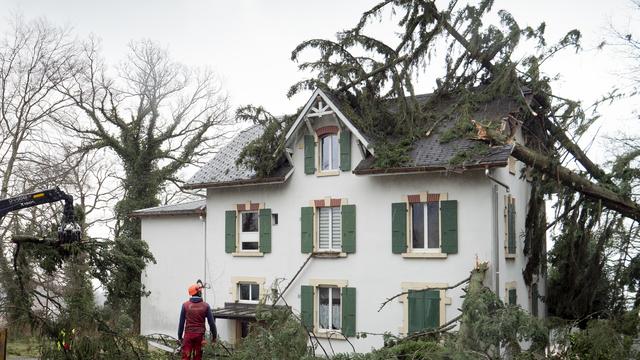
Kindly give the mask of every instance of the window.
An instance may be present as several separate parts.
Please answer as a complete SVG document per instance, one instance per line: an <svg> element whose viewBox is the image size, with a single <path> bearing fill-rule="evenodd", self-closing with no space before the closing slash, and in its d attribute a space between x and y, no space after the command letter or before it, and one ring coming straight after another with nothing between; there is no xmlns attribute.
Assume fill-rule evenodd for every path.
<svg viewBox="0 0 640 360"><path fill-rule="evenodd" d="M240 283L236 286L238 286L238 301L240 302L253 303L257 303L259 300L260 292L258 283Z"/></svg>
<svg viewBox="0 0 640 360"><path fill-rule="evenodd" d="M408 282L400 284L404 294L399 298L403 305L403 324L402 333L407 334L417 333L434 329L446 322L446 306L451 304L451 298L446 296L446 290L441 290L449 285L445 283L425 283Z"/></svg>
<svg viewBox="0 0 640 360"><path fill-rule="evenodd" d="M392 227L391 242L391 249L394 254L400 254L406 258L447 258L448 254L456 254L458 250L458 200L447 200L448 194L428 193L407 195L404 202L391 204L391 223Z"/></svg>
<svg viewBox="0 0 640 360"><path fill-rule="evenodd" d="M328 198L312 201L312 206L301 208L301 214L300 218L301 226L301 249L302 253L316 253L321 256L330 257L340 257L356 252L356 205L346 204L346 199Z"/></svg>
<svg viewBox="0 0 640 360"><path fill-rule="evenodd" d="M535 317L538 317L538 311L539 313L538 304L539 298L538 285L537 283L533 283L531 286L531 315Z"/></svg>
<svg viewBox="0 0 640 360"><path fill-rule="evenodd" d="M516 253L516 246L517 242L516 231L516 215L515 198L510 195L504 197L505 201L504 213L505 223L505 255L508 257L514 257Z"/></svg>
<svg viewBox="0 0 640 360"><path fill-rule="evenodd" d="M323 334L340 332L346 337L352 337L356 335L356 288L347 286L347 281L341 280L311 280L311 285L305 285L301 286L300 299L301 303L300 312L303 325L310 331Z"/></svg>
<svg viewBox="0 0 640 360"><path fill-rule="evenodd" d="M515 288L510 288L512 289L508 289L508 304L513 305L517 305L517 292Z"/></svg>
<svg viewBox="0 0 640 360"><path fill-rule="evenodd" d="M271 209L264 208L263 204L250 203L249 205L243 204L236 204L237 210L225 210L225 221L224 226L225 252L234 256L264 256L264 254L271 252L272 224L272 214Z"/></svg>
<svg viewBox="0 0 640 360"><path fill-rule="evenodd" d="M517 282L514 281L505 283L505 303L511 305L517 305Z"/></svg>
<svg viewBox="0 0 640 360"><path fill-rule="evenodd" d="M340 153L338 145L338 138L337 134L330 134L321 138L321 159L320 159L322 171L333 170L339 169L339 163Z"/></svg>
<svg viewBox="0 0 640 360"><path fill-rule="evenodd" d="M342 311L341 302L341 289L337 287L318 287L318 325L320 330L340 330L341 328Z"/></svg>
<svg viewBox="0 0 640 360"><path fill-rule="evenodd" d="M409 319L408 330L409 334L437 328L440 324L440 290L409 290L408 297L408 315Z"/></svg>
<svg viewBox="0 0 640 360"><path fill-rule="evenodd" d="M318 209L318 247L319 251L341 251L342 247L341 236L341 229L342 225L341 216L341 207L323 207Z"/></svg>
<svg viewBox="0 0 640 360"><path fill-rule="evenodd" d="M259 219L258 212L251 211L249 212L241 212L240 235L241 250L246 251L258 251L259 247Z"/></svg>
<svg viewBox="0 0 640 360"><path fill-rule="evenodd" d="M430 201L426 202L411 203L411 249L417 251L425 251L440 252L440 216L439 201Z"/></svg>

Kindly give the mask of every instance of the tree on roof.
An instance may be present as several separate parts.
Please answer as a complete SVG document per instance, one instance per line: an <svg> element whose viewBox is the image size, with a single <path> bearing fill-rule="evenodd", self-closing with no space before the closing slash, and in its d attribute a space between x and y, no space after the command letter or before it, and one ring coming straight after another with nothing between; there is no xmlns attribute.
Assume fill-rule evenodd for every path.
<svg viewBox="0 0 640 360"><path fill-rule="evenodd" d="M513 143L513 155L532 169L532 187L526 224L524 253L528 261L522 275L529 286L545 268L545 247L547 226L557 226L560 234L552 258L552 288L556 284L564 290L547 298L551 310L560 316L579 318L614 308L621 300L603 301L615 286L607 285L612 279L606 268L606 252L613 232L622 230L629 221L640 221L640 207L635 196L638 176L629 177L623 165L606 169L595 163L573 139L584 134L598 118L597 106L621 96L613 91L588 109L579 102L553 93L553 76L544 73L544 63L566 50L579 51L581 34L578 30L568 31L564 37L553 43L546 41L544 22L536 27L522 27L508 11L499 10L499 25L487 24L487 16L492 10L493 0L482 0L472 4L461 4L455 0L440 9L433 0L385 0L365 12L353 28L340 32L335 40L314 39L303 42L292 53L291 60L300 61L300 70L311 70L315 75L292 86L289 95L318 87L325 89L340 101L353 122L371 136L376 156L386 160L378 166L402 166L403 157L396 154L406 154L415 140L430 135L439 122L453 114L459 118L453 136L469 138L482 138L486 146ZM510 115L522 123L525 143L521 144L500 132L501 117L475 127L471 122L474 112L489 101L508 98L518 101L523 110ZM367 35L368 25L377 21L388 21L390 13L397 21L396 43L389 44ZM416 100L414 81L426 71L439 71L434 93L424 104ZM558 194L556 205L558 219L547 225L544 197L548 194ZM320 55L311 61L301 61L306 50L313 50ZM638 153L623 159L626 165L638 159ZM443 101L451 103L444 111L434 112ZM520 59L515 56L523 50L526 55ZM437 51L444 51L444 56L436 56ZM582 256L574 257L576 251Z"/></svg>

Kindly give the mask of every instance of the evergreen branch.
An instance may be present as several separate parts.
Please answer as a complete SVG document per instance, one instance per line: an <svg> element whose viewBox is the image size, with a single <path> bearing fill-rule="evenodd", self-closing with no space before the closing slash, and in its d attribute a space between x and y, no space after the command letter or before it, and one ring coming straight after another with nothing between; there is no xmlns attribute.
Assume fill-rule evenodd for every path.
<svg viewBox="0 0 640 360"><path fill-rule="evenodd" d="M440 287L433 287L429 286L422 289L410 290L403 292L397 294L391 297L386 299L379 307L378 312L379 312L390 302L397 298L408 294L411 292L423 292L431 290L448 290L456 288L467 283L471 280L470 276L466 278L455 284L450 286Z"/></svg>

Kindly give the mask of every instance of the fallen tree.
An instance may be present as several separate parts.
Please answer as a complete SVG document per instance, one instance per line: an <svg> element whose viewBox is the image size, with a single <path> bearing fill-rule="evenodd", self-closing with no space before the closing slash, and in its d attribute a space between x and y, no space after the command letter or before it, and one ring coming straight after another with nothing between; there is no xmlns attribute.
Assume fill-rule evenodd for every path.
<svg viewBox="0 0 640 360"><path fill-rule="evenodd" d="M573 139L584 134L599 117L597 112L588 113L579 101L553 93L553 76L543 73L545 61L567 50L580 51L581 33L573 29L555 43L547 42L544 23L536 27L522 26L505 10L498 10L499 24L487 24L487 16L492 10L493 0L482 0L466 5L453 0L445 8L439 8L433 0L385 0L365 12L354 27L339 33L336 40L312 39L301 43L292 53L292 60L300 62L299 69L312 71L315 76L292 85L289 95L320 86L340 101L342 113L370 137L378 168L402 167L416 139L433 135L443 120L454 116L459 119L446 138L478 139L478 151L497 145L513 144L513 156L528 166L527 175L532 184L524 236L524 253L528 261L522 275L529 286L546 271L545 245L548 227L545 200L549 196L555 196L556 219L551 222L557 233L558 252L551 258L553 270L550 283L570 288L571 297L549 297L562 303L547 303L552 311L574 307L570 312L558 311L556 315L579 319L594 312L603 315L624 310L624 292L617 290L625 286L620 275L630 262L628 253L621 254L626 259L616 265L616 270L609 269L605 252L612 250L610 241L603 240L600 234L618 232L640 219L640 208L636 194L640 174L628 171L628 166L638 160L640 153L629 150L612 162L618 166L603 167L595 163ZM239 162L265 173L272 168L254 155L275 154L267 163L276 164L279 153L265 150L279 149L288 123L270 116L266 124L281 130L265 133L264 137L249 145L250 150ZM513 135L499 132L503 119L499 117L474 124L476 110L502 98L517 102L522 110L505 115L521 124L524 140L516 141ZM414 82L418 76L434 69L443 69L428 100L417 101ZM370 22L395 20L398 37L394 43L387 43L366 34ZM605 278L618 283L604 292L618 294L609 301L600 301L600 292L588 286L589 279L581 276L586 272L596 283ZM593 228L583 232L575 231L575 214L585 214ZM594 106L617 99L621 96L614 91L600 99ZM464 170L466 154L460 154L452 168ZM615 245L626 249L637 238L628 238ZM585 257L577 260L571 253L559 253L563 250L581 252ZM318 56L308 61L304 56L307 50L314 50ZM441 51L443 38L447 45L442 56L434 56L436 51ZM527 55L517 60L514 54L524 49ZM262 149L262 144L269 144L269 149Z"/></svg>

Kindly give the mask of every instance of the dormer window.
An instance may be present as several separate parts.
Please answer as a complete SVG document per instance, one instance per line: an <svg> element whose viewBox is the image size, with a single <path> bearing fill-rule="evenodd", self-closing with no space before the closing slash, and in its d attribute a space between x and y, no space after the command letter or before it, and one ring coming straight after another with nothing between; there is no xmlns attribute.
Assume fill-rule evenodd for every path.
<svg viewBox="0 0 640 360"><path fill-rule="evenodd" d="M339 162L340 158L340 154L338 142L338 138L337 134L327 134L321 138L321 171L338 170L340 165Z"/></svg>

